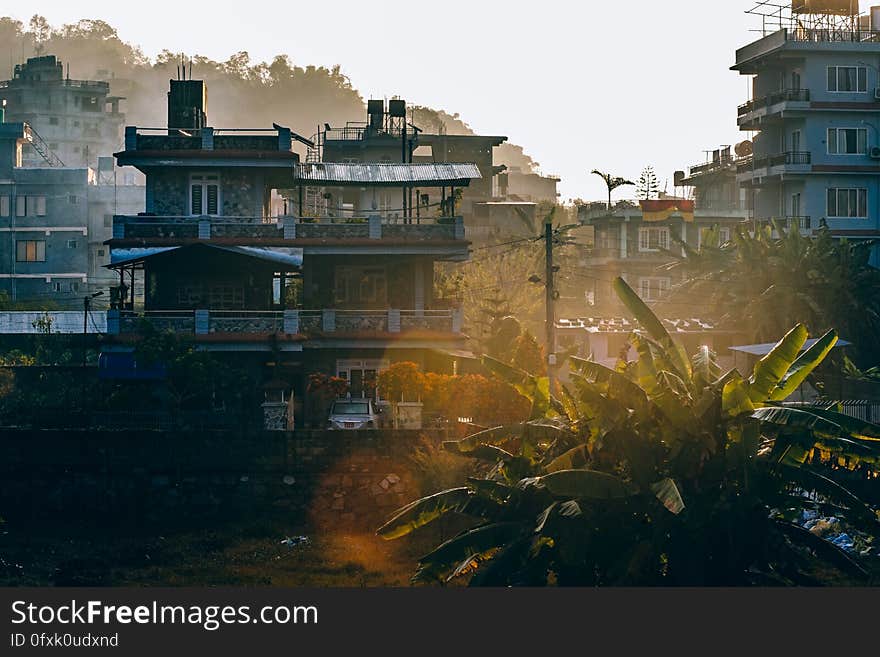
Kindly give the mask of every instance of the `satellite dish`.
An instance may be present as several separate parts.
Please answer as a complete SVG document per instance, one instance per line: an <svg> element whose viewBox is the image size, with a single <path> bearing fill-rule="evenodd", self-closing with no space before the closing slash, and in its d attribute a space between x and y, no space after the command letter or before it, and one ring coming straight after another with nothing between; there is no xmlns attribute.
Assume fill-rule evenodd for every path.
<svg viewBox="0 0 880 657"><path fill-rule="evenodd" d="M734 149L735 154L739 157L745 157L749 156L753 154L753 144L750 140L746 140L737 144Z"/></svg>

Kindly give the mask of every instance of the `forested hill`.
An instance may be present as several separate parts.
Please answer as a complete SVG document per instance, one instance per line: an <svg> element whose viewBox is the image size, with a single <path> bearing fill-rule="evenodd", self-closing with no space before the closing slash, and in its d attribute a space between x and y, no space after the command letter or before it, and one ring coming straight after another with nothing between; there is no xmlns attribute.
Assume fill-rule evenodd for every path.
<svg viewBox="0 0 880 657"><path fill-rule="evenodd" d="M297 65L285 55L278 55L270 62L253 62L245 50L221 63L189 52L194 77L206 80L209 91L209 119L216 127L269 127L273 122L288 126L304 136L312 136L324 122L335 125L364 120L365 100L337 65L331 68ZM53 54L64 62L72 79L108 79L113 94L126 97L127 123L146 127L165 126L165 96L170 78L175 78L182 54L164 51L153 61L137 47L122 41L112 26L100 20L85 20L56 27L50 25L41 16L34 16L27 25L7 17L0 18L0 79L11 77L14 65L37 54ZM427 108L416 108L416 124L432 132L442 123L449 134L472 134L471 128L457 115ZM501 163L529 170L537 165L519 147L507 144L498 152ZM401 95L406 97L406 88L400 88Z"/></svg>

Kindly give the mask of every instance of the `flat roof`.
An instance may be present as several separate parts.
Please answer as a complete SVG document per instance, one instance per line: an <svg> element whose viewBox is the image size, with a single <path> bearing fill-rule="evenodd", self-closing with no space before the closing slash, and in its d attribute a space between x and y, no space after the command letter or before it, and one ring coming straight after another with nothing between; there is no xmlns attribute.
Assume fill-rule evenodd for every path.
<svg viewBox="0 0 880 657"><path fill-rule="evenodd" d="M757 356L767 356L778 343L766 343L764 344L759 344L739 346L730 347L731 351ZM801 352L805 351L815 345L819 339L808 339L801 350ZM838 340L834 348L840 348L849 346L853 343L843 340Z"/></svg>

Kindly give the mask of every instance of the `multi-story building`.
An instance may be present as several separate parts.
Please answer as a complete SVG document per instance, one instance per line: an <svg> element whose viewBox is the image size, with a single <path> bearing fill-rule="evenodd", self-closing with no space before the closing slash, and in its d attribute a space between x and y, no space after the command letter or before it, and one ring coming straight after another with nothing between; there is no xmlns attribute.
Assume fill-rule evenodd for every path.
<svg viewBox="0 0 880 657"><path fill-rule="evenodd" d="M470 240L481 240L498 232L491 229L499 227L504 232L506 223L514 230L518 230L519 220L502 222L497 226L486 226L489 215L483 206L487 203L505 199L497 197L498 179L506 167L494 163L494 149L508 139L502 136L430 134L406 120L406 103L402 100L382 101L368 101L367 122L350 122L345 127L335 128L328 125L316 135L312 160L328 163L383 163L444 164L465 162L475 164L480 174L466 186L412 185L387 188L381 195L371 188L373 208L385 216L405 220L446 215L463 216ZM328 213L344 214L356 203L363 201L359 189L310 188L306 190L305 211L317 214Z"/></svg>
<svg viewBox="0 0 880 657"><path fill-rule="evenodd" d="M0 99L5 100L8 120L27 123L39 134L48 149L64 166L97 169L98 157L110 155L121 145L124 115L120 110L121 97L111 95L109 82L71 79L54 55L29 58L24 64L16 65L11 80L0 82ZM24 166L47 166L50 162L38 146L31 142L25 146L22 157Z"/></svg>
<svg viewBox="0 0 880 657"><path fill-rule="evenodd" d="M415 361L427 369L446 366L465 344L459 308L434 294L434 262L467 260L470 252L461 217L430 216L410 220L383 210L381 199L409 187L421 189L462 188L481 177L476 165L376 162L302 163L293 145L301 144L312 150L315 144L278 125L268 130L221 130L207 125L205 84L195 79L171 82L168 128L160 131L126 127L125 151L116 154L119 165L135 167L146 175L146 214L114 217L110 267L118 276L114 307L109 313L104 363L127 358L143 320L191 336L200 348L231 354L277 385L280 376L295 400L305 398L309 375L319 373L348 379L352 396L377 396L377 373L397 360ZM310 188L334 191L346 206L335 205L331 216L300 212ZM276 353L272 368L265 368L267 353ZM277 203L283 191L287 203Z"/></svg>
<svg viewBox="0 0 880 657"><path fill-rule="evenodd" d="M22 123L7 123L0 120L0 288L13 302L27 301L47 304L51 301L62 304L78 299L86 291L89 279L88 210L88 193L92 187L89 168L22 168L22 151L29 138L29 125Z"/></svg>
<svg viewBox="0 0 880 657"><path fill-rule="evenodd" d="M738 50L733 70L752 78L752 99L739 108L738 124L742 130L754 133L753 154L738 161L738 180L754 194L755 220L782 219L808 233L825 224L837 236L853 239L871 239L880 236L880 27L880 8L873 8L871 17L858 15L858 3L857 2L794 3L789 15L777 18L779 29ZM880 255L875 252L873 263L880 265Z"/></svg>
<svg viewBox="0 0 880 657"><path fill-rule="evenodd" d="M601 312L619 312L622 308L612 288L613 279L621 275L647 302L658 302L665 299L675 284L681 282L684 272L675 273L665 268L682 250L675 240L682 240L695 249L700 247L705 229L718 226L720 241L727 242L738 225L749 218L749 200L737 185L735 162L727 146L713 152L707 162L695 165L686 172L676 172L676 188L681 190L682 198L661 196L658 200L620 203L609 212L604 202L584 207L579 214L580 221L594 227L594 246L584 262L583 278L588 288L588 300Z"/></svg>

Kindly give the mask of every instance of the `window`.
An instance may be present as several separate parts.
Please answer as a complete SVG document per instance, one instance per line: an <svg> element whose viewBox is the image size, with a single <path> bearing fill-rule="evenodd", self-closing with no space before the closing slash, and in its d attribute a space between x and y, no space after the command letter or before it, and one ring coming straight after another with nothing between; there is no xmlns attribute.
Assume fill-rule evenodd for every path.
<svg viewBox="0 0 880 657"><path fill-rule="evenodd" d="M69 195L69 203L74 205L78 204L78 197L74 195Z"/></svg>
<svg viewBox="0 0 880 657"><path fill-rule="evenodd" d="M69 288L70 292L75 293L80 291L81 286L79 282L71 282L69 286Z"/></svg>
<svg viewBox="0 0 880 657"><path fill-rule="evenodd" d="M857 189L829 188L827 191L827 216L833 218L867 218L867 189Z"/></svg>
<svg viewBox="0 0 880 657"><path fill-rule="evenodd" d="M215 174L200 174L191 176L190 195L190 214L193 216L200 216L204 215L217 216L220 214L219 186L219 175Z"/></svg>
<svg viewBox="0 0 880 657"><path fill-rule="evenodd" d="M10 196L4 195L0 197L0 217L10 217Z"/></svg>
<svg viewBox="0 0 880 657"><path fill-rule="evenodd" d="M801 212L802 198L801 193L795 193L791 195L791 200L790 215L788 216L795 217L801 217Z"/></svg>
<svg viewBox="0 0 880 657"><path fill-rule="evenodd" d="M377 388L377 378L379 373L389 367L389 362L384 360L337 360L337 376L347 381L349 385L349 392L352 399L363 399L372 398L378 401L381 397Z"/></svg>
<svg viewBox="0 0 880 657"><path fill-rule="evenodd" d="M104 228L112 228L113 226L113 215L109 214L105 214L103 218L103 224Z"/></svg>
<svg viewBox="0 0 880 657"><path fill-rule="evenodd" d="M101 258L105 257L105 249L98 249L97 251L97 255L100 259Z"/></svg>
<svg viewBox="0 0 880 657"><path fill-rule="evenodd" d="M46 216L46 196L16 196L16 217Z"/></svg>
<svg viewBox="0 0 880 657"><path fill-rule="evenodd" d="M57 281L52 283L52 291L56 293L61 293L62 291L62 283Z"/></svg>
<svg viewBox="0 0 880 657"><path fill-rule="evenodd" d="M335 299L338 304L360 306L371 308L378 308L385 307L387 300L387 278L385 268L337 267L335 274Z"/></svg>
<svg viewBox="0 0 880 657"><path fill-rule="evenodd" d="M671 285L671 280L667 278L649 277L639 278L639 288L642 299L646 301L657 301L665 297L669 290Z"/></svg>
<svg viewBox="0 0 880 657"><path fill-rule="evenodd" d="M37 241L21 240L16 242L17 250L17 255L16 260L19 262L46 262L45 253L46 241Z"/></svg>
<svg viewBox="0 0 880 657"><path fill-rule="evenodd" d="M723 245L730 242L731 238L731 231L730 227L719 227L719 245Z"/></svg>
<svg viewBox="0 0 880 657"><path fill-rule="evenodd" d="M828 74L827 86L829 92L844 93L867 93L867 67L845 66L831 66L827 68Z"/></svg>
<svg viewBox="0 0 880 657"><path fill-rule="evenodd" d="M829 154L867 154L867 128L829 128L827 132L827 149Z"/></svg>
<svg viewBox="0 0 880 657"><path fill-rule="evenodd" d="M639 228L639 252L653 252L663 250L668 250L670 234L668 227L652 227L648 228Z"/></svg>
<svg viewBox="0 0 880 657"><path fill-rule="evenodd" d="M67 240L67 241L66 245L68 249L74 249L78 248L78 244L77 240Z"/></svg>

